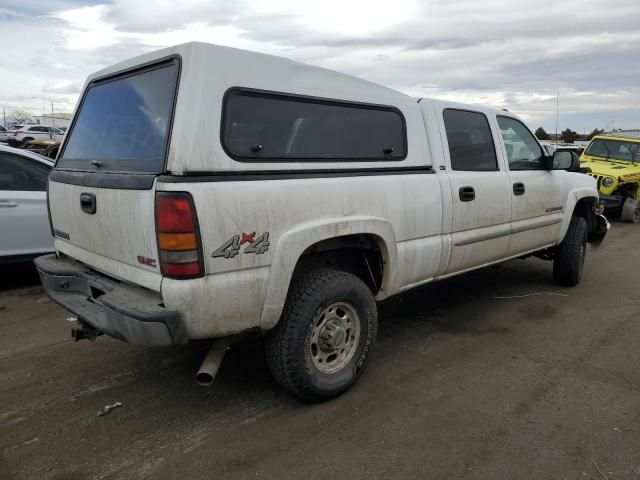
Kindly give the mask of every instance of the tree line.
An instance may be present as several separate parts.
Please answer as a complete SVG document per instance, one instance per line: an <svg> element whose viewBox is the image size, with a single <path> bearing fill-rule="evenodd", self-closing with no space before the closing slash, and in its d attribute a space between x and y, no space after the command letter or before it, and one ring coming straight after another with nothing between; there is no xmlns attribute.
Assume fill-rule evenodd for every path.
<svg viewBox="0 0 640 480"><path fill-rule="evenodd" d="M594 136L604 133L604 129L594 129L590 134L582 135L568 128L561 132L560 136L560 140L565 143L571 144L578 140L590 141ZM549 140L550 136L542 126L535 130L536 137L540 140Z"/></svg>

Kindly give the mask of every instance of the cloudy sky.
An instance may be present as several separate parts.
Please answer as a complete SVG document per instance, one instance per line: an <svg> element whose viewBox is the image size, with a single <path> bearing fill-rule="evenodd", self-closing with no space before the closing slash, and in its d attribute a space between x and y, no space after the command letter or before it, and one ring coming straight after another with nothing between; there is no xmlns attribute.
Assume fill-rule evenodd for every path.
<svg viewBox="0 0 640 480"><path fill-rule="evenodd" d="M555 128L555 95L560 92L560 127L581 131L596 128L640 128L640 0L593 1L587 0L538 1L514 0L245 0L0 0L0 110L26 109L39 113L52 100L60 111L72 111L85 77L91 72L131 56L170 45L195 40L271 53L356 75L417 96L442 98L506 108L523 116L533 129L541 125L551 131Z"/></svg>

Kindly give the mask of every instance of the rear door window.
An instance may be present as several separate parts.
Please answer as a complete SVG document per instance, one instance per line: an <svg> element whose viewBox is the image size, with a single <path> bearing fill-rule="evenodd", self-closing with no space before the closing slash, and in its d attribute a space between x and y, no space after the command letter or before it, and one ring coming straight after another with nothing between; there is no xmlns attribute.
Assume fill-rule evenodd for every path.
<svg viewBox="0 0 640 480"><path fill-rule="evenodd" d="M495 146L487 118L483 113L456 109L444 109L443 116L451 161L452 170L469 171L493 171L498 170Z"/></svg>
<svg viewBox="0 0 640 480"><path fill-rule="evenodd" d="M64 148L56 167L62 169L107 172L161 173L164 169L164 164L176 90L179 67L178 60L172 60L136 72L103 80L89 86L80 105L80 109L68 135Z"/></svg>
<svg viewBox="0 0 640 480"><path fill-rule="evenodd" d="M222 142L225 149L232 157L238 159L285 161L290 160L356 160L401 160L406 157L406 139L404 118L398 109L391 107L370 105L255 91L236 88L227 94L224 108Z"/></svg>

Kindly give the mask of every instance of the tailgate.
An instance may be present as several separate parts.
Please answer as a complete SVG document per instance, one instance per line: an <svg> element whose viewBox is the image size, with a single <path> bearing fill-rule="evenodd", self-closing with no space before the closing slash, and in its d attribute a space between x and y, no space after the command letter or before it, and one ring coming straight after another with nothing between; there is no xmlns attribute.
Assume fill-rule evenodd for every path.
<svg viewBox="0 0 640 480"><path fill-rule="evenodd" d="M56 240L55 245L56 249L78 260L107 274L159 291L162 278L159 269L155 229L154 208L155 189L147 190L133 190L101 188L82 186L49 181L49 200L52 224ZM89 213L83 209L82 197L84 201L84 208L90 210L85 199L94 198L95 213Z"/></svg>

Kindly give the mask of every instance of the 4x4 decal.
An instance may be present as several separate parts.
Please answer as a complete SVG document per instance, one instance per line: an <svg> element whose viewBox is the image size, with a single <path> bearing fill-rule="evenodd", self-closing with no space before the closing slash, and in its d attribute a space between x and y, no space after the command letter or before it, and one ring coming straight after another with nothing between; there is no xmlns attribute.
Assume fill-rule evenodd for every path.
<svg viewBox="0 0 640 480"><path fill-rule="evenodd" d="M223 257L229 259L234 257L240 252L241 246L248 243L249 244L244 250L244 254L254 253L258 255L263 254L268 251L269 245L269 232L266 232L256 238L256 231L248 234L242 233L234 236L213 252L211 256L214 258Z"/></svg>

